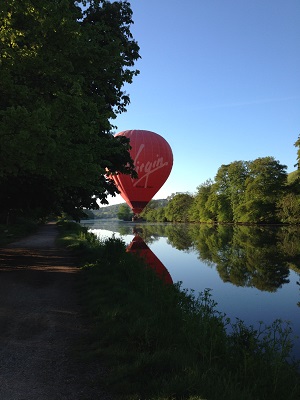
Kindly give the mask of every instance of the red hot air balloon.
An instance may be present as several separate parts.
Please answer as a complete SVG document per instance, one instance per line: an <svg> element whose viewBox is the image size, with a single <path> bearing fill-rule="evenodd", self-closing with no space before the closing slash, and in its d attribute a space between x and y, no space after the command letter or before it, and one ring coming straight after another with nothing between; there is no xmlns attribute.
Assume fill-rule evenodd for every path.
<svg viewBox="0 0 300 400"><path fill-rule="evenodd" d="M153 132L145 130L127 130L114 135L117 136L124 136L130 139L130 145L132 148L130 151L131 158L133 159L135 168L138 175L138 179L133 179L129 176L124 174L119 174L112 177L123 198L132 210L134 214L139 214L162 186L165 182L170 174L173 163L173 156L171 148L167 141L161 136Z"/></svg>

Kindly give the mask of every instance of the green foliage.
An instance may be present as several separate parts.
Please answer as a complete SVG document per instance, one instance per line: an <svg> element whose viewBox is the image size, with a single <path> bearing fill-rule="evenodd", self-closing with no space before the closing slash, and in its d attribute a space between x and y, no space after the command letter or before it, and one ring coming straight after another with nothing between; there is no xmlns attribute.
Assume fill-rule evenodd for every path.
<svg viewBox="0 0 300 400"><path fill-rule="evenodd" d="M284 247L283 243L290 246L295 246L299 239L296 231L294 237L289 236L289 242L284 239L285 236L280 229L277 234L270 228L262 226L227 226L223 225L215 226L201 226L194 226L189 232L194 247L199 253L199 258L208 264L212 263L216 265L217 270L221 278L225 282L230 282L238 286L244 286L255 287L260 290L274 292L280 287L288 281L289 273L288 263L294 262L297 263L297 258L289 254L289 249Z"/></svg>
<svg viewBox="0 0 300 400"><path fill-rule="evenodd" d="M277 203L277 214L281 222L291 224L299 224L300 222L300 195L296 195L295 193L287 193L287 194L281 197Z"/></svg>
<svg viewBox="0 0 300 400"><path fill-rule="evenodd" d="M127 204L121 204L119 207L118 213L117 215L120 220L128 221L132 220L133 214L130 208Z"/></svg>
<svg viewBox="0 0 300 400"><path fill-rule="evenodd" d="M288 345L282 350L281 345L289 332L284 330L282 335L269 343L268 358L264 361L264 350L258 340L257 332L249 332L247 339L245 337L246 327L230 336L226 336L225 327L227 323L222 314L217 312L216 305L208 291L200 294L198 298L187 292L181 292L175 287L165 287L143 267L135 264L135 260L128 258L127 263L123 258L116 265L107 267L107 260L88 268L87 275L89 310L97 319L98 332L96 344L97 354L111 364L112 374L106 378L106 384L112 389L123 396L149 398L170 397L175 394L180 398L199 395L211 399L227 398L234 399L243 398L256 399L258 395L263 395L266 399L270 398L268 391L277 398L285 399L287 387L283 388L288 378L292 388L291 400L299 389L295 372L285 364L284 357L275 356L275 349L284 352L289 349ZM268 379L263 375L264 368L268 368ZM273 331L269 328L268 335ZM90 285L94 282L92 290Z"/></svg>
<svg viewBox="0 0 300 400"><path fill-rule="evenodd" d="M151 200L140 215L142 218L148 221L152 221L165 222L166 219L164 215L164 206L169 202L165 199L160 199L156 200ZM89 217L93 219L105 219L118 218L119 209L125 207L127 203L120 203L122 204L117 204L109 206L103 207L97 210L88 210ZM86 214L87 210L84 210ZM130 221L132 216L130 215ZM150 217L153 216L153 218Z"/></svg>
<svg viewBox="0 0 300 400"><path fill-rule="evenodd" d="M293 225L289 226L248 225L218 224L175 224L171 223L139 224L120 224L115 222L113 230L123 235L132 235L133 226L138 229L143 239L147 244L155 242L160 237L166 237L168 242L177 249L185 251L197 251L199 259L209 265L215 266L223 282L230 282L237 286L244 286L255 287L260 290L274 292L289 281L290 268L299 273L300 259L300 251L299 228Z"/></svg>
<svg viewBox="0 0 300 400"><path fill-rule="evenodd" d="M98 208L100 209L95 209L89 210L89 218L94 219L113 219L113 218L117 219L118 212L121 205L121 204L125 204L123 203L119 204L116 204Z"/></svg>
<svg viewBox="0 0 300 400"><path fill-rule="evenodd" d="M298 198L300 194L299 178L287 180L286 166L281 164L272 157L265 157L250 161L236 161L226 165L222 165L217 172L214 181L208 180L198 187L194 196L182 193L176 194L170 197L168 204L164 209L160 211L162 216L164 214L168 221L177 222L235 223L267 224L274 223L300 223ZM148 212L146 220L150 221L158 220L155 213Z"/></svg>
<svg viewBox="0 0 300 400"><path fill-rule="evenodd" d="M260 222L267 223L278 222L276 216L276 203L285 190L287 181L286 166L282 165L272 157L266 157L264 158L259 158L250 163L249 164L249 173L246 179L246 184L244 208L243 212L244 216L244 222Z"/></svg>
<svg viewBox="0 0 300 400"><path fill-rule="evenodd" d="M297 166L299 171L300 167L300 135L299 135L297 140L294 144L294 146L298 148L297 153Z"/></svg>
<svg viewBox="0 0 300 400"><path fill-rule="evenodd" d="M95 259L103 257L104 250L103 243L93 234L88 232L88 229L77 224L78 223L62 220L56 224L59 229L59 233L58 244L68 248L68 249L72 250L82 263L94 261Z"/></svg>
<svg viewBox="0 0 300 400"><path fill-rule="evenodd" d="M168 199L159 199L157 200L151 200L147 205L143 211L140 216L144 219L149 222L166 222L167 220L165 213L165 208L168 203Z"/></svg>
<svg viewBox="0 0 300 400"><path fill-rule="evenodd" d="M292 184L295 181L299 180L299 171L298 169L288 174L287 181L288 179L288 184Z"/></svg>
<svg viewBox="0 0 300 400"><path fill-rule="evenodd" d="M165 211L165 215L168 221L175 222L173 221L180 222L187 222L189 218L188 213L189 215L189 210L193 202L193 196L187 193L176 193L169 201L166 207Z"/></svg>
<svg viewBox="0 0 300 400"><path fill-rule="evenodd" d="M87 310L95 322L96 331L92 348L97 357L109 364L110 373L103 380L103 385L108 385L110 389L128 399L146 398L157 399L185 398L190 399L246 399L250 400L263 399L295 400L300 394L300 382L295 366L286 363L290 348L290 328L279 321L275 321L270 327L261 326L258 330L246 326L240 321L233 325L231 335L225 332L230 321L222 314L218 312L210 291L206 290L197 296L192 292L181 290L180 286L166 285L134 255L126 252L123 242L113 238L98 244L102 256L94 258L84 269L82 279L84 283L82 290Z"/></svg>
<svg viewBox="0 0 300 400"><path fill-rule="evenodd" d="M245 180L248 173L249 163L241 161L236 161L226 165L222 165L219 169L215 178L215 193L217 193L219 201L218 218L218 222L229 222L238 220L236 213L236 207L243 202L245 191Z"/></svg>
<svg viewBox="0 0 300 400"><path fill-rule="evenodd" d="M110 133L112 126L110 121L125 110L130 98L122 89L124 83L131 83L133 77L138 72L132 69L140 48L132 38L130 30L132 13L128 2L90 1L84 12L80 5L84 2L68 0L55 1L29 0L25 2L0 2L1 25L0 30L1 53L0 66L0 205L2 209L27 210L39 209L41 214L65 211L79 218L83 207L97 208L96 198L105 203L107 194L116 194L116 188L106 175L107 169L113 172L133 173L133 165L129 153L129 144L126 138L115 139Z"/></svg>
<svg viewBox="0 0 300 400"><path fill-rule="evenodd" d="M213 182L210 180L208 180L202 184L203 185L198 186L196 195L192 204L189 210L189 220L193 222L213 222L215 214L211 208L209 208L208 201L213 192Z"/></svg>

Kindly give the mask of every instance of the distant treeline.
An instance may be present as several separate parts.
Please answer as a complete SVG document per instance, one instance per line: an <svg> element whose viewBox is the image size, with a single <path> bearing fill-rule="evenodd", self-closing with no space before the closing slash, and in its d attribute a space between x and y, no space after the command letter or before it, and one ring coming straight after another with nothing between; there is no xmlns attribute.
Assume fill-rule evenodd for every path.
<svg viewBox="0 0 300 400"><path fill-rule="evenodd" d="M209 180L198 186L196 194L184 193L179 193L171 195L166 206L160 207L151 201L141 216L148 221L171 222L195 222L218 223L262 223L269 224L277 223L300 224L300 180L299 169L287 175L286 166L281 164L272 157L257 158L253 161L235 161L227 165L222 165L217 172L214 180Z"/></svg>
<svg viewBox="0 0 300 400"><path fill-rule="evenodd" d="M118 214L119 208L121 204L118 204L114 205L103 207L97 210L89 210L85 209L84 212L87 216L88 219L107 219L118 218Z"/></svg>
<svg viewBox="0 0 300 400"><path fill-rule="evenodd" d="M124 201L124 203L108 206L102 207L97 210L89 210L85 209L84 212L88 219L118 219L128 221L132 221L133 214L131 210ZM151 207L157 208L165 206L168 204L168 199L159 199L151 201Z"/></svg>

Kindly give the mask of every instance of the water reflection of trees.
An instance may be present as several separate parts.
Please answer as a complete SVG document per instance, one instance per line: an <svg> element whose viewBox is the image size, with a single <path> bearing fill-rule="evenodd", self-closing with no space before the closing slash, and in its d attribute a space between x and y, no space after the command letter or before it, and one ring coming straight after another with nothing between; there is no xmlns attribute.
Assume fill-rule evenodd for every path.
<svg viewBox="0 0 300 400"><path fill-rule="evenodd" d="M188 233L188 225L184 224L176 224L174 225L167 225L165 230L167 238L168 238L168 243L170 244L177 249L183 251L188 251L192 249L193 247L193 242L191 237Z"/></svg>
<svg viewBox="0 0 300 400"><path fill-rule="evenodd" d="M261 290L273 292L283 284L288 282L289 270L287 262L286 255L279 246L277 232L274 228L263 226L232 226L220 225L215 227L198 226L198 232L195 232L195 227L191 232L196 248L199 253L199 257L202 261L216 264L217 271L224 282L230 282L238 286L244 286L255 287Z"/></svg>
<svg viewBox="0 0 300 400"><path fill-rule="evenodd" d="M277 232L278 246L280 250L284 253L286 260L289 264L289 267L299 273L300 273L300 237L299 239L300 227L298 226L284 226L279 228Z"/></svg>
<svg viewBox="0 0 300 400"><path fill-rule="evenodd" d="M230 282L238 286L256 287L261 290L273 292L284 284L289 282L289 270L292 269L300 275L300 227L294 226L283 226L279 227L263 226L192 224L172 224L168 223L154 224L143 223L139 224L125 223L113 228L122 235L132 235L134 229L139 229L142 238L148 245L163 237L167 238L169 244L181 251L197 251L199 259L209 265L215 266L223 282Z"/></svg>
<svg viewBox="0 0 300 400"><path fill-rule="evenodd" d="M237 286L255 287L260 290L274 292L284 284L289 282L289 268L297 269L300 264L300 243L299 238L300 230L292 227L248 226L243 225L171 224L152 225L144 224L143 229L143 238L147 243L158 235L167 237L170 244L179 250L187 251L192 250L197 252L199 259L209 265L215 265L221 279L225 282L230 282Z"/></svg>
<svg viewBox="0 0 300 400"><path fill-rule="evenodd" d="M197 251L199 259L209 265L214 265L223 281L239 286L255 287L264 291L274 292L284 284L289 282L289 270L291 268L300 274L300 228L291 226L277 227L257 225L253 226L241 225L181 224L141 224L143 238L148 244L163 236L168 238L168 243L180 251Z"/></svg>
<svg viewBox="0 0 300 400"><path fill-rule="evenodd" d="M295 271L298 275L298 279L296 283L299 287L299 296L300 294L300 243L299 236L300 226L285 226L280 228L277 234L280 250L285 254L288 265L289 268ZM300 301L296 304L300 307Z"/></svg>
<svg viewBox="0 0 300 400"><path fill-rule="evenodd" d="M106 229L111 230L118 233L122 236L129 235L133 235L138 232L139 234L148 245L156 241L161 237L166 237L168 236L166 224L162 223L161 225L157 223L153 224L137 222L126 222L112 221L105 223L101 221L101 226L99 226L99 229Z"/></svg>
<svg viewBox="0 0 300 400"><path fill-rule="evenodd" d="M161 237L166 237L169 244L173 247L179 250L184 251L190 251L193 247L193 241L189 234L189 224L168 224L165 223L161 224L155 224L151 225L147 224L141 224L136 227L142 231L140 233L144 240L147 244L152 243L157 240Z"/></svg>
<svg viewBox="0 0 300 400"><path fill-rule="evenodd" d="M155 241L159 240L160 237L167 237L166 227L165 224L146 224L140 223L142 224L136 224L134 227L135 230L137 230L143 239L148 245L155 242Z"/></svg>

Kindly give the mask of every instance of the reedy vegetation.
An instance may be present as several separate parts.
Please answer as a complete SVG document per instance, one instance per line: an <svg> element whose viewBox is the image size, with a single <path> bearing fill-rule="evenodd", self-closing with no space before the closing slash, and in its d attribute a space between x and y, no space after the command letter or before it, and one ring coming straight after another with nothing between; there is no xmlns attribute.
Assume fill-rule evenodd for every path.
<svg viewBox="0 0 300 400"><path fill-rule="evenodd" d="M64 222L61 227L64 244L73 249L85 265L82 271L82 294L87 312L95 323L94 342L90 349L92 357L98 357L109 365L110 374L103 383L120 396L127 399L183 399L198 400L205 399L258 400L275 399L294 400L300 397L300 382L296 364L286 362L291 348L291 331L289 326L280 321L276 321L269 327L261 325L259 329L248 327L240 320L233 324L224 315L218 312L211 293L208 289L198 296L194 293L180 289L180 285L166 285L136 256L125 252L125 244L119 239L113 238L102 241L98 240L84 228ZM227 329L230 325L232 334L228 334Z"/></svg>

